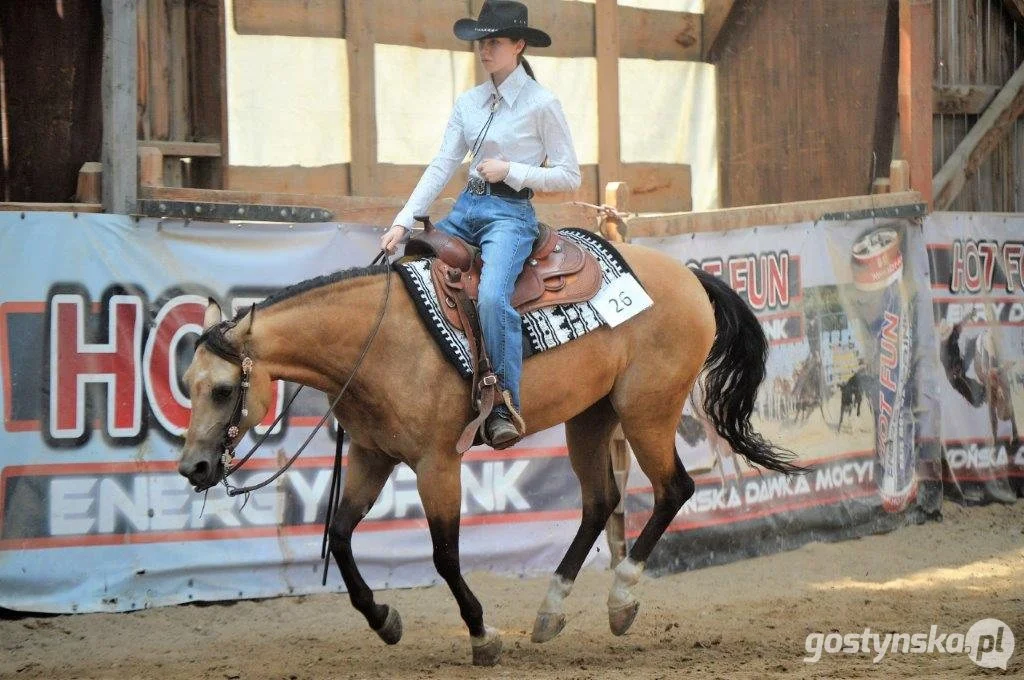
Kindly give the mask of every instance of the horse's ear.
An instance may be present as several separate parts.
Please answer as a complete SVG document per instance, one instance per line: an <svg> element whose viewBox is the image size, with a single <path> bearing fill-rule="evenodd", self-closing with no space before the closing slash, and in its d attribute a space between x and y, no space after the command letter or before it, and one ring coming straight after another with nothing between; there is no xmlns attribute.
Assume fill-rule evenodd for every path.
<svg viewBox="0 0 1024 680"><path fill-rule="evenodd" d="M254 321L256 307L256 303L253 303L250 309L249 313L245 318L246 326L243 331L244 334L247 335L251 334Z"/></svg>
<svg viewBox="0 0 1024 680"><path fill-rule="evenodd" d="M223 320L223 316L221 308L215 300L211 296L208 300L208 306L205 312L204 321L204 330L208 330L219 323Z"/></svg>

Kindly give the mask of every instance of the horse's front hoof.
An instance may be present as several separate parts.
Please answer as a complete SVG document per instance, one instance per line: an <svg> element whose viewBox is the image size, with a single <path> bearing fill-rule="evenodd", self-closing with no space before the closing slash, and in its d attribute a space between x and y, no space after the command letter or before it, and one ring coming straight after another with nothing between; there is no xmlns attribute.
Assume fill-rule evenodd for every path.
<svg viewBox="0 0 1024 680"><path fill-rule="evenodd" d="M497 631L489 628L485 628L485 635L479 638L471 637L472 651L473 666L494 666L500 663L503 645L500 636Z"/></svg>
<svg viewBox="0 0 1024 680"><path fill-rule="evenodd" d="M531 637L531 641L535 643L541 643L546 642L556 637L564 628L566 620L564 614L560 613L539 613L536 618Z"/></svg>
<svg viewBox="0 0 1024 680"><path fill-rule="evenodd" d="M402 620L396 608L384 604L388 611L384 623L380 628L374 630L378 635L386 644L391 645L397 644L402 639L403 629Z"/></svg>
<svg viewBox="0 0 1024 680"><path fill-rule="evenodd" d="M633 602L614 609L609 608L609 623L611 631L615 636L620 636L626 633L633 623L637 614L639 607L639 602Z"/></svg>

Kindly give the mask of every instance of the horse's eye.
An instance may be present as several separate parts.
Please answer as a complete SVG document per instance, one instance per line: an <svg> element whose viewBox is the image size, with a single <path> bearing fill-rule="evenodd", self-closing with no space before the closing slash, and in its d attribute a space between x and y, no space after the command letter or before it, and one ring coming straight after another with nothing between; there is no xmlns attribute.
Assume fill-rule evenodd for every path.
<svg viewBox="0 0 1024 680"><path fill-rule="evenodd" d="M211 390L211 397L214 402L223 403L227 401L231 396L234 390L233 386L225 385L218 385Z"/></svg>

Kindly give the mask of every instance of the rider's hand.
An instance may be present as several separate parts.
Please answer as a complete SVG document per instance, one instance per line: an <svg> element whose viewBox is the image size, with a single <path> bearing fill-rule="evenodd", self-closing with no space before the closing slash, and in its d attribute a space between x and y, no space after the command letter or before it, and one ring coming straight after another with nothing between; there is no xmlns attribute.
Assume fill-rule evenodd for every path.
<svg viewBox="0 0 1024 680"><path fill-rule="evenodd" d="M508 161L493 159L484 159L476 168L477 172L489 183L497 183L502 181L508 176L510 165Z"/></svg>
<svg viewBox="0 0 1024 680"><path fill-rule="evenodd" d="M404 238L407 230L404 226L396 224L391 227L388 231L383 234L380 240L380 247L385 250L388 254L393 254L397 246Z"/></svg>

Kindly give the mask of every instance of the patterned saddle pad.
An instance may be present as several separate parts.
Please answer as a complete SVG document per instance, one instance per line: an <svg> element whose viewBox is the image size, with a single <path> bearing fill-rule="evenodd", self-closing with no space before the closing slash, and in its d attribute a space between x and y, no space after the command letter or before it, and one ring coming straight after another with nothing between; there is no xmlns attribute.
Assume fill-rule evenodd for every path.
<svg viewBox="0 0 1024 680"><path fill-rule="evenodd" d="M442 310L431 277L429 259L420 259L407 262L398 262L395 267L415 302L418 311L449 362L453 364L464 378L472 377L471 354L467 337L462 331L451 325ZM570 305L557 305L536 310L522 316L524 357L528 357L576 339L604 324L602 316L589 301ZM563 228L560 233L595 254L602 272L602 288L624 275L633 275L632 270L618 252L602 237L592 232L576 228Z"/></svg>

